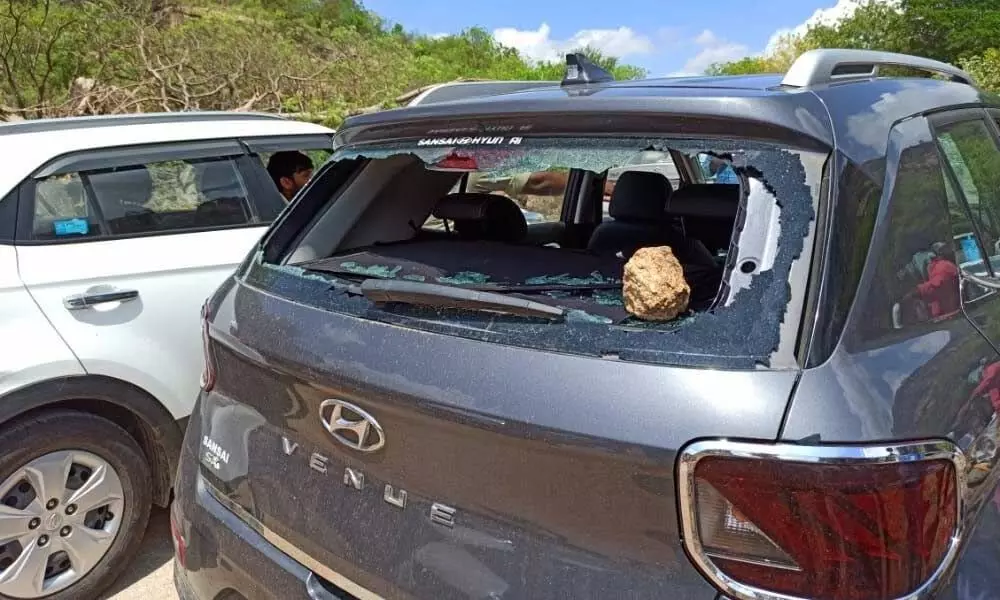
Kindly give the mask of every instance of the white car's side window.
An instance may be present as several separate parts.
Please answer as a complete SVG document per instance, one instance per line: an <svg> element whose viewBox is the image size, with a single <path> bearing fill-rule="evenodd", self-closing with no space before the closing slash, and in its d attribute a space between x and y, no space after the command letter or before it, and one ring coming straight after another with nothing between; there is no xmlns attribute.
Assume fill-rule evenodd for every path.
<svg viewBox="0 0 1000 600"><path fill-rule="evenodd" d="M73 173L53 176L37 182L35 187L34 218L33 230L36 238L43 239L50 235L66 234L66 229L74 227L79 231L74 235L99 235L101 224L95 217L88 204L83 186L79 174Z"/></svg>
<svg viewBox="0 0 1000 600"><path fill-rule="evenodd" d="M105 235L132 235L194 230L243 225L253 222L248 193L233 158L177 160L55 175L38 182L35 187L35 211L33 229L35 239L46 240Z"/></svg>

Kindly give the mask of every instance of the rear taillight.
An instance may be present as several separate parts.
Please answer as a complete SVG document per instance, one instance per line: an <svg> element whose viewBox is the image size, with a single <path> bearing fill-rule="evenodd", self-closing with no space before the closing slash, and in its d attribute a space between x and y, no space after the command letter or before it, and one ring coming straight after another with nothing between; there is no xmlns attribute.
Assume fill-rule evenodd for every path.
<svg viewBox="0 0 1000 600"><path fill-rule="evenodd" d="M211 391L215 383L215 367L210 347L208 303L207 302L202 306L201 317L202 336L203 346L204 364L200 382L203 391Z"/></svg>
<svg viewBox="0 0 1000 600"><path fill-rule="evenodd" d="M853 600L893 600L932 586L937 574L943 571L957 549L961 504L960 482L964 459L955 447L945 441L869 447L777 445L721 441L706 441L692 444L682 452L679 463L678 490L685 548L700 570L725 594L736 599L819 598Z"/></svg>
<svg viewBox="0 0 1000 600"><path fill-rule="evenodd" d="M179 564L183 568L187 567L186 561L187 545L176 516L173 511L170 511L170 525L171 535L175 552L175 556Z"/></svg>

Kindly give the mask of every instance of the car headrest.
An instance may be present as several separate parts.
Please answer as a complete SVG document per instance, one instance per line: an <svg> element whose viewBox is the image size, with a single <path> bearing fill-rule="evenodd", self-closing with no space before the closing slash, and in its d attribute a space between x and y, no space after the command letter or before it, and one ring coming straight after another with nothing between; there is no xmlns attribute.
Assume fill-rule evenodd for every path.
<svg viewBox="0 0 1000 600"><path fill-rule="evenodd" d="M668 179L659 173L639 171L627 171L618 178L613 191L608 210L610 216L617 220L660 221L664 219L664 210L672 192L672 187Z"/></svg>
<svg viewBox="0 0 1000 600"><path fill-rule="evenodd" d="M229 161L211 161L195 164L196 174L196 184L201 195L208 201L225 198L243 198L245 194L237 175L233 164Z"/></svg>
<svg viewBox="0 0 1000 600"><path fill-rule="evenodd" d="M433 211L433 216L453 223L456 232L465 239L470 239L509 242L519 241L524 238L527 232L527 223L524 215L519 206L508 197L495 194L473 193L461 193L446 196L438 202Z"/></svg>
<svg viewBox="0 0 1000 600"><path fill-rule="evenodd" d="M90 184L108 219L115 218L130 210L140 209L146 205L152 197L153 189L153 181L148 169L143 166L92 173L89 176Z"/></svg>
<svg viewBox="0 0 1000 600"><path fill-rule="evenodd" d="M739 210L740 196L740 186L736 184L693 184L684 186L673 193L667 204L666 213L672 216L718 219L735 219Z"/></svg>

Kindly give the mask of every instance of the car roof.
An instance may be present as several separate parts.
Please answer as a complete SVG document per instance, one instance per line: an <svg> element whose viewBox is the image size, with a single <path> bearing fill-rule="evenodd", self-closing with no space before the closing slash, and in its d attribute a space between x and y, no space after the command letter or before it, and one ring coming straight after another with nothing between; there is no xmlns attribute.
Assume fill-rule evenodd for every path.
<svg viewBox="0 0 1000 600"><path fill-rule="evenodd" d="M864 163L884 157L885 143L876 143L867 147L853 143L858 136L858 124L864 123L863 137L888 139L889 130L898 120L947 107L974 106L1000 106L1000 100L966 83L936 79L879 77L830 82L803 88L785 85L783 75L758 75L680 77L561 86L533 87L490 96L475 96L448 102L424 104L352 117L346 120L338 135L338 144L373 140L373 131L391 131L393 124L407 124L416 137L435 131L446 131L445 122L466 119L479 122L486 118L515 120L517 116L556 117L563 123L574 114L616 114L624 117L657 113L714 119L722 118L775 127L817 141L830 148L839 147L853 161ZM421 121L428 124L424 134L417 134Z"/></svg>
<svg viewBox="0 0 1000 600"><path fill-rule="evenodd" d="M41 166L58 156L82 151L162 143L227 139L306 135L332 135L335 131L321 125L293 120L274 115L232 112L157 113L24 121L0 125L0 155L4 156L4 168L0 170L0 198Z"/></svg>
<svg viewBox="0 0 1000 600"><path fill-rule="evenodd" d="M139 113L104 115L94 115L58 118L50 118L5 122L0 124L0 136L36 132L57 130L66 131L132 124L139 124L195 122L207 122L223 120L235 120L258 121L264 119L285 119L281 115L264 113L225 111L181 111L179 112Z"/></svg>

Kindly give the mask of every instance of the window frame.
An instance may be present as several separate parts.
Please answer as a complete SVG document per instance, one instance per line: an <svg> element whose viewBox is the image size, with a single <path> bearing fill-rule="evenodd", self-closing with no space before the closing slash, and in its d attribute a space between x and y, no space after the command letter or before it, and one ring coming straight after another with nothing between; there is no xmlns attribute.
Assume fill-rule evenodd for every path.
<svg viewBox="0 0 1000 600"><path fill-rule="evenodd" d="M930 124L935 147L945 176L955 195L960 207L965 213L972 227L977 247L981 253L988 276L995 278L997 277L990 259L991 254L985 246L983 233L978 220L974 217L964 189L953 166L941 147L940 136L944 127L977 121L985 125L1000 157L1000 138L995 117L980 107L954 110L930 115L928 119ZM974 302L997 295L992 291L989 293L971 300L962 297L965 302ZM948 199L944 198L946 212L950 213ZM1000 240L1000 230L996 234Z"/></svg>
<svg viewBox="0 0 1000 600"><path fill-rule="evenodd" d="M70 244L152 237L251 228L267 227L269 223L260 220L257 199L266 191L246 159L249 155L247 145L235 138L198 141L186 141L107 148L75 152L56 157L41 166L19 185L15 244L25 246ZM197 160L199 159L227 159L231 161L246 190L250 222L238 224L122 234L110 234L105 226L100 234L92 236L70 237L63 239L34 239L35 194L36 182L54 175L125 166L146 165L160 162ZM88 202L94 207L94 199L89 197ZM101 215L99 205L96 211Z"/></svg>
<svg viewBox="0 0 1000 600"><path fill-rule="evenodd" d="M265 198L271 196L271 204L277 204L282 207L273 219L261 222L269 225L277 219L288 203L274 183L264 164L262 153L283 151L328 150L333 154L333 134L293 134L291 135L241 137L240 142L246 151L243 161L247 178L253 178L261 194L253 199L255 217L259 219L266 202ZM314 176L318 173L324 164L314 164Z"/></svg>
<svg viewBox="0 0 1000 600"><path fill-rule="evenodd" d="M6 194L0 197L0 245L13 245L16 235L17 221L19 198L19 190L15 187Z"/></svg>
<svg viewBox="0 0 1000 600"><path fill-rule="evenodd" d="M951 111L932 115L929 119L934 140L934 144L945 175L961 207L965 212L972 226L972 230L976 237L976 245L983 257L983 261L991 277L997 277L989 260L990 255L983 243L983 234L978 222L973 215L968 199L965 195L965 189L959 179L955 169L941 147L940 136L944 127L977 121L984 124L1000 156L1000 140L997 136L996 123L984 109L974 109L970 108ZM946 205L948 199L944 198Z"/></svg>

